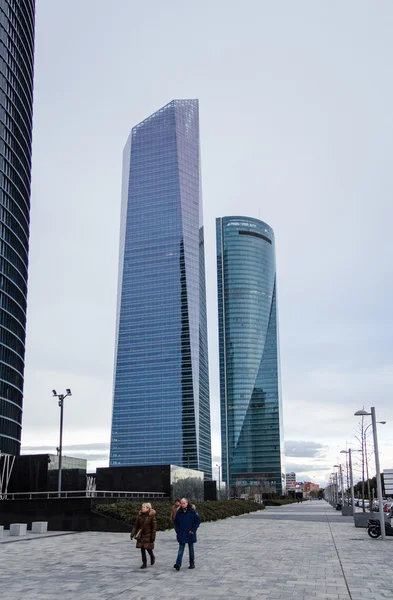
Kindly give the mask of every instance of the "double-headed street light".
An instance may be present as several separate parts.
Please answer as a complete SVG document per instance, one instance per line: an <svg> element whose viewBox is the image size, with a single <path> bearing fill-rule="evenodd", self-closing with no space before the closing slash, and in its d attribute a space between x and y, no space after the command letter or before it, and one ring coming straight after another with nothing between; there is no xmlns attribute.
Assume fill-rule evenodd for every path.
<svg viewBox="0 0 393 600"><path fill-rule="evenodd" d="M376 473L377 489L379 509L380 525L381 535L381 539L384 540L386 536L385 535L385 522L383 506L383 500L381 478L379 456L377 433L377 423L376 418L375 407L371 407L371 412L367 412L366 410L360 410L354 413L355 416L371 416L373 433Z"/></svg>
<svg viewBox="0 0 393 600"><path fill-rule="evenodd" d="M64 400L66 396L72 396L71 389L66 389L66 394L57 394L56 390L52 390L53 396L58 398L58 404L60 408L60 441L58 449L59 462L58 475L58 497L61 497L62 470L62 448L63 426L63 416Z"/></svg>

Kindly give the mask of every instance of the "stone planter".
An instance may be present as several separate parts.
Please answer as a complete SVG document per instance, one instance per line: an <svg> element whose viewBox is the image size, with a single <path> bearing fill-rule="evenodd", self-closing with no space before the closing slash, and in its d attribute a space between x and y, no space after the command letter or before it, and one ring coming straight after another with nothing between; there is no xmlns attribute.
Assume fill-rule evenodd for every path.
<svg viewBox="0 0 393 600"><path fill-rule="evenodd" d="M358 512L354 514L355 527L359 527L366 528L368 523L369 518L370 519L378 519L379 521L379 513L371 512Z"/></svg>
<svg viewBox="0 0 393 600"><path fill-rule="evenodd" d="M352 506L348 505L344 505L342 508L342 516L353 516L353 511Z"/></svg>

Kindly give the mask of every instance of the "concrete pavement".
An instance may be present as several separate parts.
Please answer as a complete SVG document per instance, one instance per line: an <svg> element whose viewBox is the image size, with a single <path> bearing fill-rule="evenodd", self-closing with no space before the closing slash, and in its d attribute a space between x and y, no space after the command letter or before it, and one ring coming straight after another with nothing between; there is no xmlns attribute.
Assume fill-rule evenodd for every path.
<svg viewBox="0 0 393 600"><path fill-rule="evenodd" d="M140 552L126 535L114 533L76 533L71 535L39 538L0 544L0 590L6 590L6 600L99 600L158 599L185 600L231 598L249 600L393 600L393 537L383 541L370 539L365 529L354 529L351 517L343 517L322 500L264 510L253 514L200 525L196 547L196 570L188 570L187 548L181 571L172 569L178 550L173 531L158 532L155 552L157 560L154 566L140 571Z"/></svg>

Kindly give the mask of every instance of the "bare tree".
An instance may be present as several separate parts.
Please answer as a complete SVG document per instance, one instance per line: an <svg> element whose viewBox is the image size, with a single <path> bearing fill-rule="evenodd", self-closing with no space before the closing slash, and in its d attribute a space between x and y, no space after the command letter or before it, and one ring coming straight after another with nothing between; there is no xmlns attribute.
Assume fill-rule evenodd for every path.
<svg viewBox="0 0 393 600"><path fill-rule="evenodd" d="M365 435L364 420L364 416L361 416L361 419L356 430L357 434L355 437L360 446L361 454L361 466L362 480L361 484L362 496L362 509L365 513L365 466L366 462L365 457Z"/></svg>
<svg viewBox="0 0 393 600"><path fill-rule="evenodd" d="M372 511L373 501L371 497L370 481L369 472L369 456L367 450L367 438L371 435L371 431L367 431L371 428L371 424L365 428L364 433L364 444L366 472L367 482L368 492L368 496L370 504L369 508L370 512ZM370 455L371 457L371 452Z"/></svg>

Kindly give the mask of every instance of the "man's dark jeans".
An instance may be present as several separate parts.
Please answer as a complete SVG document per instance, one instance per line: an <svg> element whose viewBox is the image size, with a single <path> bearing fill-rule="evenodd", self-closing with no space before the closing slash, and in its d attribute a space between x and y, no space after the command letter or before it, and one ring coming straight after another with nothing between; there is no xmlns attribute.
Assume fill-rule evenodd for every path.
<svg viewBox="0 0 393 600"><path fill-rule="evenodd" d="M184 543L179 542L179 547L178 554L176 562L181 567L185 546L186 544ZM188 543L189 550L189 554L190 566L195 564L194 563L194 544L192 543Z"/></svg>

